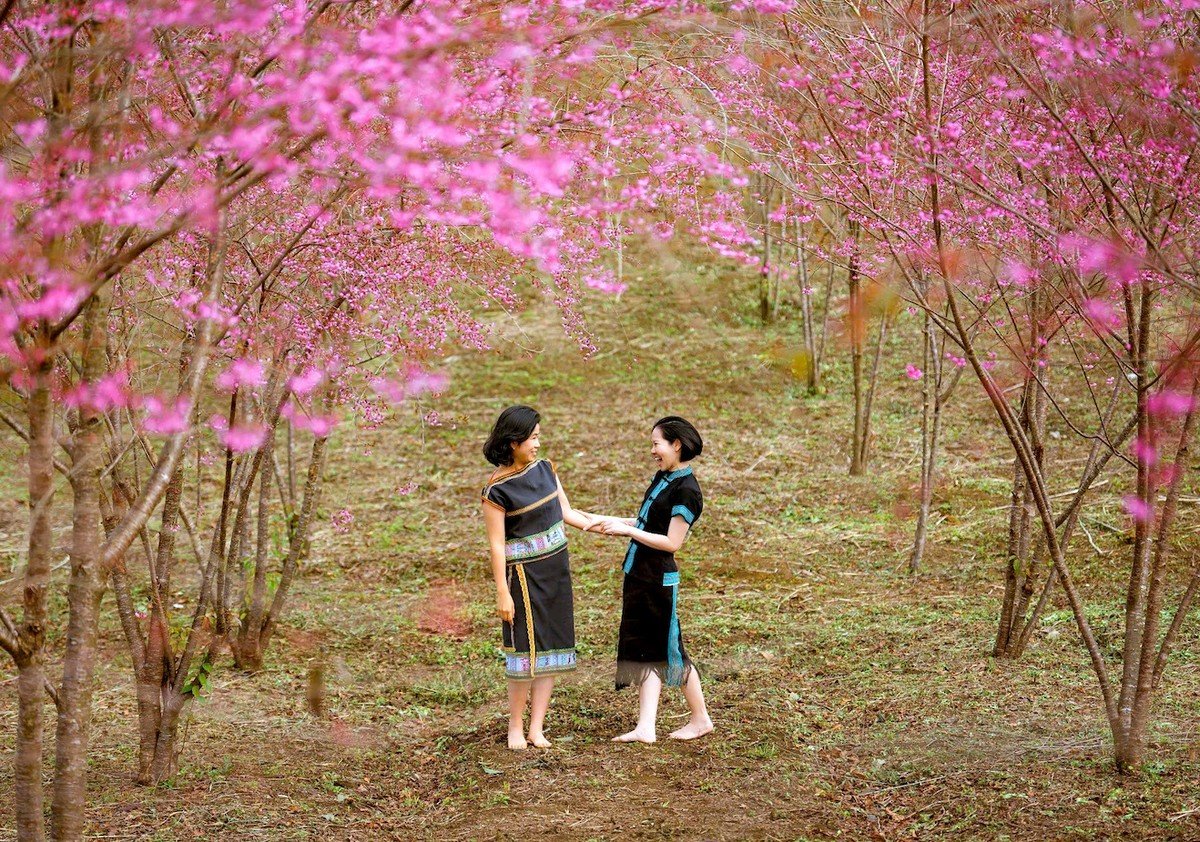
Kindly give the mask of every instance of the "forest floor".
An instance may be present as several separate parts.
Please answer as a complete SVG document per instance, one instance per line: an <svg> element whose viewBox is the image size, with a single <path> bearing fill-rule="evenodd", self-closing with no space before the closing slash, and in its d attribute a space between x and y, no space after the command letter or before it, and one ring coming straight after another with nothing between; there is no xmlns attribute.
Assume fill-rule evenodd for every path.
<svg viewBox="0 0 1200 842"><path fill-rule="evenodd" d="M663 253L645 259L642 276L620 300L593 296L584 304L599 352L585 360L547 304L497 319L496 351L458 354L445 362L452 386L372 431L344 424L335 435L320 523L282 632L262 673L246 676L221 663L208 698L191 706L179 774L158 790L133 786L135 702L129 666L110 596L105 601L90 777L89 832L94 839L423 839L1200 839L1200 618L1190 619L1154 708L1148 764L1136 779L1116 776L1096 681L1063 603L1049 609L1027 655L1013 663L989 657L999 607L1011 457L973 380L965 377L949 411L930 548L919 576L907 573L919 455L919 385L902 376L917 320L903 313L882 364L870 468L864 477L847 477L851 400L845 344L831 335L825 394L809 397L780 360L799 345L797 324L755 325L751 287L724 267L685 265ZM611 689L624 546L606 536L570 534L581 667L556 688L548 724L552 750L506 750L504 686L478 496L489 472L479 448L499 408L529 402L543 412L542 455L552 459L575 506L607 513L632 514L651 474L648 425L667 412L692 418L707 440L695 470L706 495L704 515L682 551L680 611L688 647L701 669L717 731L691 744L613 745L609 737L632 727L637 698ZM1128 551L1116 477L1099 492L1070 558L1103 646L1118 657ZM0 801L10 810L15 681L9 665L0 678ZM1067 491L1081 456L1066 429L1051 439L1050 469ZM323 718L306 710L307 675L319 666L328 690ZM668 691L660 715L661 736L686 720L683 698ZM6 499L5 546L21 542L18 485ZM1194 555L1200 518L1193 503L1182 514L1179 544ZM333 532L329 516L345 507L355 516L350 533Z"/></svg>

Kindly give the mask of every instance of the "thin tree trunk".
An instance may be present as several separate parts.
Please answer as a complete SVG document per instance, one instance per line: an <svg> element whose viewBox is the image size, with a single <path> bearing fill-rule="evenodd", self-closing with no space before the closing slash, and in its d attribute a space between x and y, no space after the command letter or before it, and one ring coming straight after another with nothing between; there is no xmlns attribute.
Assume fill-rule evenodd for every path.
<svg viewBox="0 0 1200 842"><path fill-rule="evenodd" d="M23 584L23 616L16 643L15 659L18 672L18 714L14 763L14 788L17 836L21 840L40 840L44 838L44 797L42 779L44 685L46 681L43 665L47 616L47 597L53 549L52 519L54 452L53 408L50 389L51 366L49 354L43 350L45 362L37 369L27 405L29 427L28 480L30 515L28 555Z"/></svg>
<svg viewBox="0 0 1200 842"><path fill-rule="evenodd" d="M1145 614L1145 622L1138 661L1137 681L1128 737L1130 758L1140 765L1145 750L1149 715L1155 685L1156 653L1163 599L1166 586L1167 561L1170 554L1169 536L1177 514L1183 476L1189 466L1191 440L1196 414L1194 409L1195 401L1200 398L1200 377L1193 383L1192 398L1193 408L1186 413L1172 463L1175 469L1170 479L1164 505L1157 521Z"/></svg>
<svg viewBox="0 0 1200 842"><path fill-rule="evenodd" d="M851 457L849 473L853 476L861 475L865 466L862 464L863 410L864 397L863 392L862 349L865 330L865 314L862 308L860 282L857 261L857 223L850 221L849 225L855 250L850 256L848 268L848 307L849 331L851 344L852 378L854 405Z"/></svg>
<svg viewBox="0 0 1200 842"><path fill-rule="evenodd" d="M53 400L51 390L53 374L53 338L45 321L36 330L34 350L40 357L27 405L29 425L28 485L30 514L27 561L23 584L23 616L9 648L18 669L18 716L14 764L14 790L18 840L43 840L45 835L43 772L44 687L48 685L44 669L49 582L54 548L52 529L53 480L55 444ZM50 84L50 106L48 110L48 139L52 145L68 130L73 104L75 65L73 36L55 36L47 68ZM54 236L45 241L45 262L51 270L62 269L64 245L61 237ZM67 175L65 163L61 172L64 187Z"/></svg>
<svg viewBox="0 0 1200 842"><path fill-rule="evenodd" d="M100 506L100 473L102 466L101 418L92 408L84 406L71 441L73 504L71 570L68 592L68 621L56 734L56 767L51 821L52 835L57 840L82 839L86 790L86 778L99 607L104 579L101 568L101 550L104 545ZM89 300L85 316L83 382L92 384L103 375L105 358L105 327L108 316L108 295L106 290Z"/></svg>
<svg viewBox="0 0 1200 842"><path fill-rule="evenodd" d="M286 488L286 494L287 498L284 502L285 514L290 525L292 516L288 513L294 510L294 504L297 496L295 464L294 439L294 427L289 419L286 424L287 483ZM281 496L284 490L281 484Z"/></svg>
<svg viewBox="0 0 1200 842"><path fill-rule="evenodd" d="M772 323L777 321L779 317L781 290L781 279L783 275L784 257L784 242L786 238L786 231L784 227L787 223L781 223L781 236L775 244L776 260L772 262L770 276L770 311Z"/></svg>
<svg viewBox="0 0 1200 842"><path fill-rule="evenodd" d="M215 632L219 635L227 633L225 608L228 573L226 546L226 539L230 515L230 503L233 498L231 490L236 481L233 471L235 463L239 460L228 446L225 450L225 467L223 503L218 521L218 539L221 550L216 573L216 592L213 602L216 608ZM239 423L238 392L236 388L231 396L227 423L232 427ZM242 465L238 464L239 472Z"/></svg>
<svg viewBox="0 0 1200 842"><path fill-rule="evenodd" d="M301 557L302 549L307 546L309 529L319 496L326 451L327 437L314 439L301 509L299 513L295 539L290 543L288 555L284 563L279 584L263 622L260 634L260 650L265 651L285 608L288 591Z"/></svg>
<svg viewBox="0 0 1200 842"><path fill-rule="evenodd" d="M824 358L824 353L828 336L828 328L835 277L836 267L834 261L829 261L821 314L820 329L817 346L815 367L819 370Z"/></svg>
<svg viewBox="0 0 1200 842"><path fill-rule="evenodd" d="M760 321L765 327L770 321L771 312L770 305L770 289L771 255L772 246L770 220L771 190L770 182L764 176L762 180L763 188L763 254L759 277L759 299Z"/></svg>
<svg viewBox="0 0 1200 842"><path fill-rule="evenodd" d="M1010 514L1009 541L1006 556L1005 595L1000 617L1000 625L993 651L995 657L1016 658L1022 650L1020 643L1027 608L1039 578L1040 549L1034 549L1033 539L1035 508L1032 486L1024 476L1018 460L1014 459L1014 475ZM1045 461L1045 429L1049 402L1046 396L1049 360L1045 351L1046 342L1044 327L1049 316L1047 295L1034 289L1027 298L1027 314L1030 324L1027 352L1027 369L1022 388L1019 422L1039 475L1044 477ZM1062 546L1067 546L1060 536Z"/></svg>
<svg viewBox="0 0 1200 842"><path fill-rule="evenodd" d="M1147 619L1147 608L1152 546L1149 518L1134 518L1134 542L1125 613L1125 636L1119 702L1119 731L1115 736L1117 767L1121 773L1135 772L1142 759L1142 747L1135 738L1133 730L1133 708L1138 685L1139 661ZM1136 338L1132 336L1133 330L1131 320L1131 353L1132 369L1136 375L1137 397L1138 440L1146 447L1154 440L1147 404L1151 375L1147 370L1146 352L1149 345L1149 329L1152 294L1149 287L1140 289ZM1145 510L1151 513L1155 510L1157 493L1154 473L1149 459L1138 457L1137 462L1137 496Z"/></svg>
<svg viewBox="0 0 1200 842"><path fill-rule="evenodd" d="M863 409L863 417L861 425L861 434L859 462L861 469L865 470L869 461L869 450L871 434L871 419L873 400L876 390L882 353L886 338L888 326L888 317L886 313L881 315L877 341L866 393Z"/></svg>
<svg viewBox="0 0 1200 842"><path fill-rule="evenodd" d="M1106 448L1100 438L1096 439L1091 449L1076 491L1066 511L1055 521L1060 530L1060 542L1064 549L1069 546L1085 498L1092 485L1118 450L1122 448L1136 427L1135 417ZM1050 566L1035 607L1024 622L1024 627L1015 643L1010 641L1008 658L1013 659L1018 658L1023 654L1048 602L1049 595L1057 580L1057 571ZM1109 428L1121 395L1121 384L1114 385L1113 394L1102 424L1102 431Z"/></svg>
<svg viewBox="0 0 1200 842"><path fill-rule="evenodd" d="M237 668L250 672L261 670L263 658L260 635L266 601L266 577L269 558L269 510L270 488L273 471L266 468L274 468L274 430L264 448L266 448L266 458L273 463L261 470L259 493L256 549L251 599L245 618L240 627L238 638L233 648Z"/></svg>
<svg viewBox="0 0 1200 842"><path fill-rule="evenodd" d="M944 369L937 344L935 327L931 314L926 310L924 322L922 410L922 462L918 512L909 564L909 573L915 573L919 570L927 544L928 524L936 475L936 468L943 406L957 382L958 376L957 372L943 394L942 387Z"/></svg>
<svg viewBox="0 0 1200 842"><path fill-rule="evenodd" d="M159 784L175 772L175 738L179 714L187 700L176 689L186 678L175 669L166 604L170 588L180 521L187 523L182 506L184 483L181 455L192 435L186 432L173 437L157 458L151 480L162 482L162 511L158 544L152 557L148 555L150 595L150 608L142 661L135 674L139 710L138 721L139 748L136 781L142 784ZM194 336L185 342L180 358L180 392L196 396L205 369L212 332L212 321L206 318L198 324ZM218 296L223 284L226 251L225 214L221 211L216 236L210 245L206 281L206 299L211 301ZM211 590L212 560L210 551L209 563L203 567L199 601L202 606ZM144 489L138 503L154 505ZM189 642L195 634L198 617L194 617ZM198 410L193 400L193 417ZM227 504L222 500L222 514Z"/></svg>
<svg viewBox="0 0 1200 842"><path fill-rule="evenodd" d="M808 357L807 390L811 396L819 392L820 375L815 326L813 322L814 318L806 249L804 242L802 223L797 219L795 225L797 268L797 279L800 287L801 301L802 326L805 350Z"/></svg>
<svg viewBox="0 0 1200 842"><path fill-rule="evenodd" d="M1000 624L993 650L994 657L1013 657L1013 647L1024 619L1024 608L1036 577L1036 559L1032 547L1033 518L1035 513L1033 490L1023 471L1019 459L1013 459L1013 483L1010 501L1009 533L1005 561L1005 593L1000 616ZM1033 459L1040 474L1044 468L1044 439L1045 409L1038 382L1039 373L1035 362L1024 381L1020 422L1024 435L1030 440Z"/></svg>

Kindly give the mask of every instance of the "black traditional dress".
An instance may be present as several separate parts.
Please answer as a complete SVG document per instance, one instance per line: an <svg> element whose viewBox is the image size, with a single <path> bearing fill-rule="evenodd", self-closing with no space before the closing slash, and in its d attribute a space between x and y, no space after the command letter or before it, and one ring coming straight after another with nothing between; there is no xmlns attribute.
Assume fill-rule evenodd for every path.
<svg viewBox="0 0 1200 842"><path fill-rule="evenodd" d="M622 615L619 634L616 688L640 685L650 671L656 673L665 686L684 686L693 667L684 647L677 612L679 574L673 553L659 550L631 541L624 562ZM647 490L636 521L636 527L650 533L667 535L672 518L680 516L690 525L695 523L703 510L703 495L690 466L671 472L657 471Z"/></svg>
<svg viewBox="0 0 1200 842"><path fill-rule="evenodd" d="M487 484L483 491L483 501L505 512L505 537L506 577L515 608L513 623L502 623L502 636L506 662L506 676L511 679L528 679L571 671L576 667L573 600L565 526L558 494L558 481L552 465L548 460L536 460L519 471Z"/></svg>

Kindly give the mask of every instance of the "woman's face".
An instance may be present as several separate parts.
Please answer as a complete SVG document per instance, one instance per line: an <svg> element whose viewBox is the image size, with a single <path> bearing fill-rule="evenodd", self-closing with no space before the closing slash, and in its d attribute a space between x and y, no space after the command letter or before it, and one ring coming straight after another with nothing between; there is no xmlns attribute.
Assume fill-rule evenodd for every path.
<svg viewBox="0 0 1200 842"><path fill-rule="evenodd" d="M664 438L659 428L656 427L652 432L652 455L660 470L670 471L675 469L680 463L680 455L681 443L677 441L672 443Z"/></svg>
<svg viewBox="0 0 1200 842"><path fill-rule="evenodd" d="M512 444L512 448L515 465L522 465L527 464L535 460L540 446L540 424L537 424L528 438L522 442Z"/></svg>

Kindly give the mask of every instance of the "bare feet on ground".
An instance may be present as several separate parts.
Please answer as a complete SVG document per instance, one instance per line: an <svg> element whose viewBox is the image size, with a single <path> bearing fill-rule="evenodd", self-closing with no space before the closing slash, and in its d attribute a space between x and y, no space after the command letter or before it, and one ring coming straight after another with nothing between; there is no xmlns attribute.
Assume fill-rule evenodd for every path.
<svg viewBox="0 0 1200 842"><path fill-rule="evenodd" d="M645 731L638 729L629 732L613 738L612 741L625 743L632 742L640 742L649 744L656 742L656 734L652 731Z"/></svg>
<svg viewBox="0 0 1200 842"><path fill-rule="evenodd" d="M536 733L530 732L528 739L529 744L537 748L550 748L553 744L541 733Z"/></svg>
<svg viewBox="0 0 1200 842"><path fill-rule="evenodd" d="M668 738L678 740L692 740L703 736L713 731L714 727L711 718L706 718L699 720L693 719L684 726L671 733Z"/></svg>
<svg viewBox="0 0 1200 842"><path fill-rule="evenodd" d="M508 732L508 747L512 750L525 750L527 747L526 739L520 730L514 731Z"/></svg>

